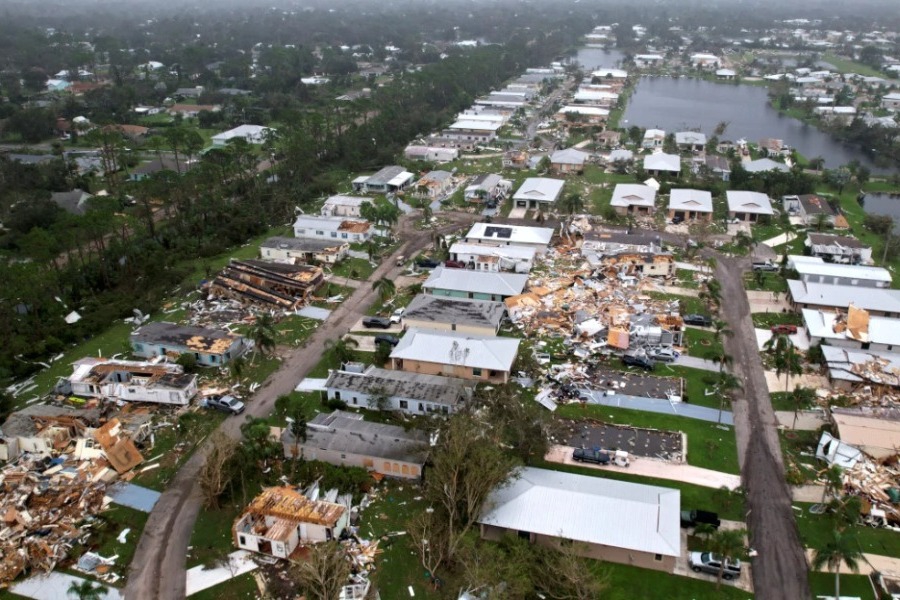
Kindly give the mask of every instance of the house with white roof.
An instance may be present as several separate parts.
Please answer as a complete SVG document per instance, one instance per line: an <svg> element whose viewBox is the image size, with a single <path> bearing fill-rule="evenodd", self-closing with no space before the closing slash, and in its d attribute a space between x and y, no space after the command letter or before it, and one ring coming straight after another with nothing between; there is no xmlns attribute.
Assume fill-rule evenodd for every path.
<svg viewBox="0 0 900 600"><path fill-rule="evenodd" d="M553 152L550 156L551 168L554 172L559 174L578 173L583 172L585 162L589 159L589 154L580 150L573 148L560 150Z"/></svg>
<svg viewBox="0 0 900 600"><path fill-rule="evenodd" d="M492 492L479 519L481 538L498 541L508 534L516 535L533 543L553 548L562 543L573 543L580 556L672 573L682 552L680 521L680 490L530 467L523 467L514 474L507 483Z"/></svg>
<svg viewBox="0 0 900 600"><path fill-rule="evenodd" d="M464 191L464 198L469 202L485 203L491 200L498 200L505 197L512 185L512 182L505 180L498 174L482 174L475 177L466 187Z"/></svg>
<svg viewBox="0 0 900 600"><path fill-rule="evenodd" d="M679 155L669 154L661 152L645 156L643 162L643 167L646 172L652 176L657 177L665 175L671 175L678 176L681 170L681 161Z"/></svg>
<svg viewBox="0 0 900 600"><path fill-rule="evenodd" d="M379 368L370 365L363 373L338 370L331 371L324 385L327 396L330 400L341 400L351 407L398 411L410 414L451 414L467 400L471 398L471 391L474 385L462 379ZM387 402L380 406L373 406L372 397L380 393L387 395Z"/></svg>
<svg viewBox="0 0 900 600"><path fill-rule="evenodd" d="M795 311L807 308L830 310L847 310L851 304L859 308L864 309L874 316L881 316L893 318L900 318L900 291L886 288L862 288L852 285L836 285L820 283L806 282L799 280L787 280L789 292Z"/></svg>
<svg viewBox="0 0 900 600"><path fill-rule="evenodd" d="M439 266L433 270L428 278L422 285L423 293L441 296L496 301L502 301L511 296L521 294L524 289L528 279L528 274L520 274L483 271L472 271L467 269L447 268L443 266Z"/></svg>
<svg viewBox="0 0 900 600"><path fill-rule="evenodd" d="M516 338L477 336L455 332L409 329L390 354L390 369L428 375L438 375L482 382L505 383L509 381L509 376L518 353L520 340Z"/></svg>
<svg viewBox="0 0 900 600"><path fill-rule="evenodd" d="M671 189L668 207L668 218L689 221L694 220L711 221L713 214L713 206L711 193L704 190L688 189Z"/></svg>
<svg viewBox="0 0 900 600"><path fill-rule="evenodd" d="M561 194L564 185L564 181L556 179L538 177L538 178L527 178L513 196L514 205L517 207L522 207L546 211L555 203Z"/></svg>
<svg viewBox="0 0 900 600"><path fill-rule="evenodd" d="M787 172L791 170L785 163L776 161L769 158L761 158L759 159L743 163L742 164L743 168L749 173L758 173L770 171L778 171Z"/></svg>
<svg viewBox="0 0 900 600"><path fill-rule="evenodd" d="M868 246L855 237L813 232L809 232L804 245L810 255L820 257L829 262L848 264L872 264L872 248Z"/></svg>
<svg viewBox="0 0 900 600"><path fill-rule="evenodd" d="M573 101L577 104L584 104L590 106L602 106L607 107L611 106L617 102L619 95L616 93L607 91L581 88L573 96Z"/></svg>
<svg viewBox="0 0 900 600"><path fill-rule="evenodd" d="M469 243L495 245L501 245L522 246L534 248L539 255L546 253L554 234L554 229L546 228L486 223L474 223L462 241Z"/></svg>
<svg viewBox="0 0 900 600"><path fill-rule="evenodd" d="M656 190L649 186L641 184L616 184L610 204L619 215L635 214L640 215L651 215L655 213Z"/></svg>
<svg viewBox="0 0 900 600"><path fill-rule="evenodd" d="M415 178L414 174L406 171L403 167L397 166L388 166L369 176L360 176L353 180L352 184L353 190L360 193L379 194L387 194L402 190L409 186Z"/></svg>
<svg viewBox="0 0 900 600"><path fill-rule="evenodd" d="M812 345L820 343L846 348L877 351L900 351L900 319L877 316L871 316L868 311L851 304L844 310L803 309L802 314L806 330Z"/></svg>
<svg viewBox="0 0 900 600"><path fill-rule="evenodd" d="M771 205L771 201L766 194L757 192L728 190L726 193L726 198L728 206L728 213L729 219L735 219L747 222L758 222L762 216L772 216L774 212Z"/></svg>
<svg viewBox="0 0 900 600"><path fill-rule="evenodd" d="M647 129L644 134L642 143L642 147L646 149L651 149L662 148L665 140L666 133L664 130L656 129Z"/></svg>
<svg viewBox="0 0 900 600"><path fill-rule="evenodd" d="M881 267L828 263L820 257L796 255L788 255L788 267L797 271L800 280L809 283L817 283L833 285L846 285L860 287L890 288L892 277L889 271Z"/></svg>
<svg viewBox="0 0 900 600"><path fill-rule="evenodd" d="M562 108L557 112L557 120L564 121L575 121L580 123L593 124L599 124L603 123L607 120L610 111L608 109L594 106L574 106L570 105Z"/></svg>
<svg viewBox="0 0 900 600"><path fill-rule="evenodd" d="M470 270L495 272L508 271L520 273L528 273L532 268L537 250L532 247L522 246L493 244L471 244L460 242L456 242L449 247L449 255L451 260L465 263Z"/></svg>
<svg viewBox="0 0 900 600"><path fill-rule="evenodd" d="M374 229L368 221L338 216L327 216L299 215L293 225L295 237L340 241L351 243L365 242L372 238L375 233Z"/></svg>
<svg viewBox="0 0 900 600"><path fill-rule="evenodd" d="M340 195L335 195L328 198L323 205L320 214L324 216L333 216L361 218L360 210L362 205L367 203L372 204L372 199L367 197Z"/></svg>
<svg viewBox="0 0 900 600"><path fill-rule="evenodd" d="M264 143L269 135L276 130L267 127L256 125L248 125L244 124L224 132L214 135L211 139L213 146L220 147L226 146L231 139L242 139L251 144L260 145Z"/></svg>
<svg viewBox="0 0 900 600"><path fill-rule="evenodd" d="M716 55L705 53L693 53L690 58L691 65L696 68L707 69L718 69L721 65L721 61Z"/></svg>
<svg viewBox="0 0 900 600"><path fill-rule="evenodd" d="M686 131L683 131L674 133L676 145L680 150L694 152L702 152L705 150L707 139L706 135L700 132Z"/></svg>
<svg viewBox="0 0 900 600"><path fill-rule="evenodd" d="M717 79L726 80L731 80L735 79L736 75L736 71L729 69L717 69L715 73Z"/></svg>
<svg viewBox="0 0 900 600"><path fill-rule="evenodd" d="M636 54L633 59L636 67L641 68L657 66L663 63L665 59L663 55L659 54Z"/></svg>
<svg viewBox="0 0 900 600"><path fill-rule="evenodd" d="M592 80L601 79L599 80L612 79L627 79L628 75L627 71L613 68L602 68L591 72L591 76Z"/></svg>
<svg viewBox="0 0 900 600"><path fill-rule="evenodd" d="M885 95L882 99L881 107L887 110L894 111L900 110L900 92L894 92Z"/></svg>
<svg viewBox="0 0 900 600"><path fill-rule="evenodd" d="M446 148L429 146L413 145L408 145L403 153L408 160L418 160L439 163L449 162L455 160L459 157L459 150L455 148Z"/></svg>

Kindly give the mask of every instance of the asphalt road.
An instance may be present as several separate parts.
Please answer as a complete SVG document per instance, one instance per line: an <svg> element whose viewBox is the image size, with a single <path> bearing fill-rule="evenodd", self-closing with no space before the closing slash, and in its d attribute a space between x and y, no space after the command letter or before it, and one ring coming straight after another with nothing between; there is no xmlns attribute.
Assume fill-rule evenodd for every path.
<svg viewBox="0 0 900 600"><path fill-rule="evenodd" d="M204 443L179 470L151 512L131 563L124 595L127 600L174 599L185 597L185 563L191 535L202 501L197 481L209 446ZM243 415L226 419L218 429L236 439L241 438L240 427L247 419L267 416L273 411L276 398L292 391L298 382L318 364L325 351L325 342L343 336L361 318L376 299L376 293L369 284L361 284L316 330L303 347L294 349L285 357L279 370L274 373L247 403L247 409ZM398 235L408 241L383 261L370 277L369 282L385 277L395 280L403 270L394 266L397 255L408 256L431 245L432 230L418 231L413 227L419 216L413 215L401 219ZM448 213L443 215L454 222L438 230L441 234L456 230L465 224L474 222L475 215ZM224 532L230 530L231 523L221 523Z"/></svg>
<svg viewBox="0 0 900 600"><path fill-rule="evenodd" d="M811 598L808 577L808 566L791 505L791 492L786 482L775 417L756 343L749 305L742 281L742 272L749 267L749 259L719 257L717 261L716 275L722 286L722 315L734 334L725 338L725 347L733 359L732 371L744 384L732 406L743 485L746 492L747 516L751 547L759 554L752 560L755 597L764 600L802 600Z"/></svg>

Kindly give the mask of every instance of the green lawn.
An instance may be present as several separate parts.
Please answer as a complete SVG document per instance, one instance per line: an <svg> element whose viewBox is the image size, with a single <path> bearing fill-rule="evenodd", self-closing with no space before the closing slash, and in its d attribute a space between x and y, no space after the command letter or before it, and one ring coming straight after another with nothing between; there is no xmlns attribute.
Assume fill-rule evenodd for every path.
<svg viewBox="0 0 900 600"><path fill-rule="evenodd" d="M885 74L867 65L855 61L849 58L839 56L833 53L824 53L821 60L833 65L842 73L853 73L865 76L886 78Z"/></svg>
<svg viewBox="0 0 900 600"><path fill-rule="evenodd" d="M603 598L605 600L670 600L675 599L698 600L744 600L753 598L753 594L724 583L717 592L715 577L711 575L703 579L697 579L669 574L663 572L639 568L627 565L605 563L596 567L601 575L606 577L609 587Z"/></svg>
<svg viewBox="0 0 900 600"><path fill-rule="evenodd" d="M779 438L785 462L788 468L787 480L792 485L814 482L818 470L821 466L813 457L819 439L821 435L818 431L784 431L779 432Z"/></svg>
<svg viewBox="0 0 900 600"><path fill-rule="evenodd" d="M712 360L721 354L721 343L716 338L715 332L690 327L686 327L684 331L684 343L689 355Z"/></svg>
<svg viewBox="0 0 900 600"><path fill-rule="evenodd" d="M798 326L803 326L803 319L802 315L793 312L783 313L774 312L772 313L754 313L751 315L754 327L768 329L775 325L784 324L790 324Z"/></svg>
<svg viewBox="0 0 900 600"><path fill-rule="evenodd" d="M149 514L123 506L112 504L110 508L98 515L103 524L93 530L98 533L90 538L90 546L93 551L107 558L118 555L115 564L116 572L122 576L126 575L136 549L138 541L149 517ZM119 543L117 538L124 529L131 529L126 538L125 543Z"/></svg>
<svg viewBox="0 0 900 600"><path fill-rule="evenodd" d="M783 276L776 272L756 274L749 272L744 274L744 286L747 290L776 292L781 293L787 293L788 289L787 280Z"/></svg>
<svg viewBox="0 0 900 600"><path fill-rule="evenodd" d="M202 565L210 566L237 549L232 542L231 526L243 510L243 506L240 502L240 492L237 501L227 503L218 509L203 508L199 513L192 532L190 543L190 549L186 561L187 568ZM248 493L248 498L252 499L260 490L257 483Z"/></svg>
<svg viewBox="0 0 900 600"><path fill-rule="evenodd" d="M284 318L275 325L276 333L277 331L276 343L280 345L287 345L295 347L301 346L305 341L322 323L316 320L296 315L292 315Z"/></svg>
<svg viewBox="0 0 900 600"><path fill-rule="evenodd" d="M686 269L676 269L677 286L685 288L699 288L700 284L694 279L695 271Z"/></svg>
<svg viewBox="0 0 900 600"><path fill-rule="evenodd" d="M367 259L351 258L348 257L332 267L332 271L335 283L341 283L341 279L348 278L364 281L369 278L376 268Z"/></svg>
<svg viewBox="0 0 900 600"><path fill-rule="evenodd" d="M842 575L840 579L840 590L841 596L859 597L863 600L876 600L869 578L865 575ZM825 596L833 597L834 593L834 573L822 573L812 572L809 577L811 590L814 597Z"/></svg>
<svg viewBox="0 0 900 600"><path fill-rule="evenodd" d="M255 600L261 597L256 581L254 577L254 572L250 572L199 592L189 597L195 600Z"/></svg>
<svg viewBox="0 0 900 600"><path fill-rule="evenodd" d="M854 526L849 529L857 535L861 552L895 557L900 556L900 533L887 529L881 529L865 526ZM821 548L826 544L831 529L831 525L827 515L812 515L808 510L811 504L794 502L795 506L802 508L802 512L795 510L796 519L800 532L801 539L806 546L812 548Z"/></svg>
<svg viewBox="0 0 900 600"><path fill-rule="evenodd" d="M627 409L594 405L569 404L560 406L556 413L559 417L576 419L591 418L606 422L670 431L681 431L687 435L688 463L696 466L729 473L739 473L737 455L736 440L732 428L720 429L717 424L679 416L667 415Z"/></svg>

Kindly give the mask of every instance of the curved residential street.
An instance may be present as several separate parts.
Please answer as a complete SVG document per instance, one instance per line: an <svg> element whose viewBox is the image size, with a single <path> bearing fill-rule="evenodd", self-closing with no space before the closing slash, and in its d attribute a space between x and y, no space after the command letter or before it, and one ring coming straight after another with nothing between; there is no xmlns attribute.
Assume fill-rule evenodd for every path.
<svg viewBox="0 0 900 600"><path fill-rule="evenodd" d="M209 446L203 444L182 466L154 507L139 541L130 569L124 597L129 600L170 600L185 597L185 563L192 530L202 504L197 480ZM226 419L218 429L236 439L240 437L240 427L248 418L268 416L274 409L275 400L280 396L291 392L299 381L318 364L324 354L326 341L343 336L365 313L376 298L376 293L368 283L383 277L394 279L404 270L395 266L396 256L409 256L431 244L433 230L418 230L413 228L420 215L414 214L402 219L397 234L407 241L391 255L386 257L365 283L361 284L315 331L304 346L292 350L284 359L282 364L247 403L247 409L243 415ZM462 213L441 213L453 223L439 228L438 233L454 231L475 221L476 216Z"/></svg>
<svg viewBox="0 0 900 600"><path fill-rule="evenodd" d="M751 547L758 553L753 559L753 583L756 597L762 600L797 600L810 598L808 566L791 505L791 493L785 479L776 420L756 343L749 305L742 281L742 273L749 265L749 259L717 257L716 275L721 284L722 315L733 333L725 338L725 347L733 359L733 372L742 381L743 391L733 405L733 410L743 485L746 492L747 516Z"/></svg>

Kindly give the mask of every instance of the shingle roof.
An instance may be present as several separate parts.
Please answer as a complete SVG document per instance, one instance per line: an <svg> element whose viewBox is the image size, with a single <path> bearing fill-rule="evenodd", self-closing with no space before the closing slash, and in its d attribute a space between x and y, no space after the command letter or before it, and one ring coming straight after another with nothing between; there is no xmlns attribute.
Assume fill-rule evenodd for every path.
<svg viewBox="0 0 900 600"><path fill-rule="evenodd" d="M437 323L453 323L459 325L464 325L497 328L506 312L505 303L468 299L443 297L424 294L418 294L407 307L404 314L404 320Z"/></svg>
<svg viewBox="0 0 900 600"><path fill-rule="evenodd" d="M410 328L390 355L392 359L404 359L434 363L486 369L504 372L510 371L517 355L520 340L515 338L475 336L449 332L436 332Z"/></svg>
<svg viewBox="0 0 900 600"><path fill-rule="evenodd" d="M519 470L507 485L494 491L488 501L488 509L478 522L515 531L525 531L553 537L643 552L677 557L681 555L680 512L680 491L673 489L535 468L526 467Z"/></svg>

